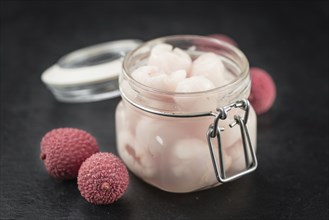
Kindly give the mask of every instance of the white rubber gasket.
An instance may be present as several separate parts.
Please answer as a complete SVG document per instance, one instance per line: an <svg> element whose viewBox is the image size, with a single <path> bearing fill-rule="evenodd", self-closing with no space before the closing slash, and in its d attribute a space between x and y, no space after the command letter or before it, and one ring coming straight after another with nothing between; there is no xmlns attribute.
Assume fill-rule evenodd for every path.
<svg viewBox="0 0 329 220"><path fill-rule="evenodd" d="M123 58L126 53L143 43L139 40L132 40L121 40L104 43L80 49L68 54L60 59L58 62L43 72L41 78L43 82L49 86L73 86L77 85L101 82L109 80L117 79L119 74L121 71ZM94 58L111 54L112 58L99 63L92 61L95 63L90 64L90 60L96 59Z"/></svg>
<svg viewBox="0 0 329 220"><path fill-rule="evenodd" d="M41 79L52 92L57 100L65 102L88 102L102 100L117 97L120 95L118 84L118 77L122 70L122 62L126 54L140 45L143 41L132 39L127 39L103 43L80 49L72 52L62 57L57 63L50 67L41 74Z"/></svg>

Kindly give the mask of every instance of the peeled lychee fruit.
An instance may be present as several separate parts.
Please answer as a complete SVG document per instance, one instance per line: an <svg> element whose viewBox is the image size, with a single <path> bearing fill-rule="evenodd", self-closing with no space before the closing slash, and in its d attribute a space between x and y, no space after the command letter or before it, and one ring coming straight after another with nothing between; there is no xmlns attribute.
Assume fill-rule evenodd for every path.
<svg viewBox="0 0 329 220"><path fill-rule="evenodd" d="M276 89L275 84L273 80L269 74L264 70L260 68L255 67L251 67L253 68L250 68L251 82L251 93L249 97L249 99L257 114L259 115L264 113L268 111L272 106L274 102L276 95Z"/></svg>
<svg viewBox="0 0 329 220"><path fill-rule="evenodd" d="M174 72L169 75L167 75L167 77L164 82L166 86L167 91L175 91L177 84L186 78L187 74L185 70L179 70Z"/></svg>
<svg viewBox="0 0 329 220"><path fill-rule="evenodd" d="M184 70L187 72L189 71L192 61L189 55L184 51L178 48L173 48L173 46L168 44L160 44L153 47L148 61L148 65L153 66L157 66L167 74L180 70Z"/></svg>
<svg viewBox="0 0 329 220"><path fill-rule="evenodd" d="M85 131L79 129L73 128L60 128L49 131L42 139L41 142L41 148L40 159L44 161L45 166L49 174L55 178L60 179L73 179L77 177L79 168L84 160L85 160L93 154L99 151L99 147L98 146L95 138L91 135Z"/></svg>
<svg viewBox="0 0 329 220"><path fill-rule="evenodd" d="M212 34L207 36L223 41L232 45L238 47L238 46L237 42L233 40L233 39L226 35L220 34Z"/></svg>
<svg viewBox="0 0 329 220"><path fill-rule="evenodd" d="M222 61L219 56L214 53L209 52L201 55L196 59L194 61L191 68L191 76L203 76L210 80L216 87L219 87L229 83L230 79L230 74L225 73L225 67Z"/></svg>
<svg viewBox="0 0 329 220"><path fill-rule="evenodd" d="M132 73L132 77L139 82L147 86L160 89L165 90L165 85L164 81L167 77L167 76L161 69L156 66L142 66L138 68Z"/></svg>
<svg viewBox="0 0 329 220"><path fill-rule="evenodd" d="M179 82L177 86L175 91L178 92L184 93L195 92L206 91L215 88L215 85L208 79L203 76L193 76L188 78L187 78Z"/></svg>
<svg viewBox="0 0 329 220"><path fill-rule="evenodd" d="M126 190L129 183L129 177L127 169L121 160L116 156L110 153L104 153L97 153L88 158L81 166L79 171L78 178L78 187L81 194L88 202L95 204L104 205L113 203L117 200L123 195Z"/></svg>

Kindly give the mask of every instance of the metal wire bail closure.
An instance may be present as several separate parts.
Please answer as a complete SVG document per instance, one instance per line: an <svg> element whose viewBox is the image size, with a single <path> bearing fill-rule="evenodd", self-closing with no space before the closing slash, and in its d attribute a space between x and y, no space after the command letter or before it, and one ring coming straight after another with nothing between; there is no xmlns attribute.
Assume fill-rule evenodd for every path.
<svg viewBox="0 0 329 220"><path fill-rule="evenodd" d="M256 169L258 164L255 152L252 146L248 130L246 125L248 120L249 113L249 109L250 105L248 99L242 99L221 108L218 108L216 112L212 114L215 118L213 123L209 126L207 134L207 139L211 156L211 158L215 173L217 181L223 183L232 181L252 172ZM231 127L231 128L238 124L240 127L246 166L246 170L244 170L232 176L226 177L225 169L224 164L223 151L221 141L221 133L225 130L219 127L219 120L225 120L227 117L227 113L233 108L239 108L245 111L243 119L239 114L234 116L235 121L228 125ZM215 157L214 148L211 139L213 138L217 138L218 145L219 163ZM251 154L251 162L249 157L248 150Z"/></svg>

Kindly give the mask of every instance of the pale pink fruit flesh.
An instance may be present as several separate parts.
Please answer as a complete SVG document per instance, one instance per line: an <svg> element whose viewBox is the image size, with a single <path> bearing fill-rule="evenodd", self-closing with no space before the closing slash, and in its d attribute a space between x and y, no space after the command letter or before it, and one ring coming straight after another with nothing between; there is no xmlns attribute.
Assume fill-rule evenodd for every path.
<svg viewBox="0 0 329 220"><path fill-rule="evenodd" d="M203 76L207 78L214 83L215 86L218 87L228 84L232 79L230 74L227 74L226 69L222 61L219 56L213 53L205 53L201 55L195 60L194 59L191 69L190 76Z"/></svg>
<svg viewBox="0 0 329 220"><path fill-rule="evenodd" d="M148 65L155 66L156 66L163 70L166 74L170 74L178 70L182 70L189 71L192 61L190 57L187 53L182 50L178 48L172 49L174 50L168 50L173 47L170 45L162 44L164 45L159 45L155 46L152 50L148 61Z"/></svg>

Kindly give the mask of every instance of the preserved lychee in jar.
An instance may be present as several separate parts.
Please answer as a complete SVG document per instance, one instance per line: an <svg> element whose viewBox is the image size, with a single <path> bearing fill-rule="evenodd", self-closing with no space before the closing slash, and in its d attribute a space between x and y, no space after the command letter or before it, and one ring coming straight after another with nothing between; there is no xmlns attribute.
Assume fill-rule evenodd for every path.
<svg viewBox="0 0 329 220"><path fill-rule="evenodd" d="M123 71L119 78L119 83L122 99L116 110L116 123L117 149L120 156L130 170L136 175L148 183L163 190L171 192L189 192L213 187L240 177L256 169L257 163L255 156L256 144L257 121L255 111L247 100L250 90L249 64L244 54L236 47L212 38L199 36L182 35L165 37L146 42L126 56L123 63Z"/></svg>

